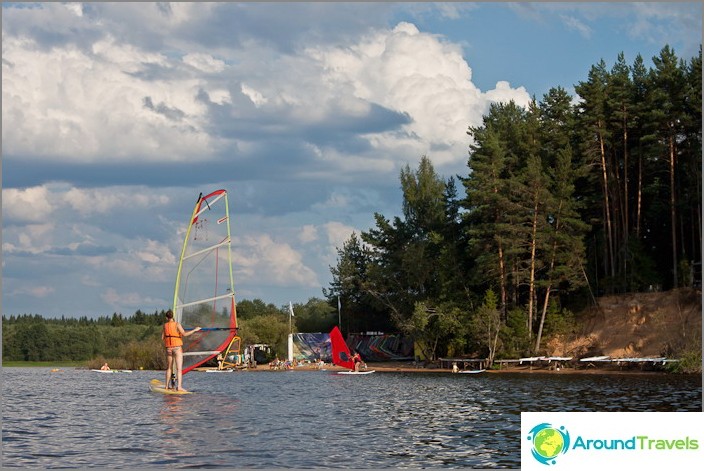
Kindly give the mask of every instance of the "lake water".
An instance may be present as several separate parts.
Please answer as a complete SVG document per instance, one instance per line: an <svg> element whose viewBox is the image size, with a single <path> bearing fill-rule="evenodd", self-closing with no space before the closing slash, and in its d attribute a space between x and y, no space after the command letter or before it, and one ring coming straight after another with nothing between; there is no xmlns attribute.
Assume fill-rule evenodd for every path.
<svg viewBox="0 0 704 471"><path fill-rule="evenodd" d="M197 394L182 396L164 395L148 391L149 380L163 378L163 372L147 371L119 374L102 374L83 369L64 368L56 373L47 368L2 368L2 466L46 468L153 468L176 467L265 468L520 468L520 411L702 411L701 376L658 375L500 374L459 375L455 374L382 372L360 376L345 376L323 371L205 373L191 372L185 376L184 385Z"/></svg>

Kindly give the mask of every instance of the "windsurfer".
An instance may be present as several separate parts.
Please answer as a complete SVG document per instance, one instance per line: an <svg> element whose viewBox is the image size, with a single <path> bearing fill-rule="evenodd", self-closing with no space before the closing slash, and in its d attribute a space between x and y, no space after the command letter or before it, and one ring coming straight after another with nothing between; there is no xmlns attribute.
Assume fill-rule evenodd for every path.
<svg viewBox="0 0 704 471"><path fill-rule="evenodd" d="M183 328L180 323L174 320L172 310L167 310L166 315L167 321L164 325L162 332L162 339L166 347L167 359L166 379L165 383L168 389L174 389L171 383L173 362L175 361L176 390L181 391L185 391L182 386L183 353L182 348L183 342L182 338L189 336L202 329L198 326L188 331Z"/></svg>

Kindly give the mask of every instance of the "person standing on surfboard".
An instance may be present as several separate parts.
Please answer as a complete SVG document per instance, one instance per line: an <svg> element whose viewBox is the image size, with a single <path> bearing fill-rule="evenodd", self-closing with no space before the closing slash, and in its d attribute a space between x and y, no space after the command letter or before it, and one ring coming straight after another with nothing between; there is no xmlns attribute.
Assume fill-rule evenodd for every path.
<svg viewBox="0 0 704 471"><path fill-rule="evenodd" d="M182 386L182 381L183 353L182 348L183 342L182 338L201 330L200 326L186 332L181 325L173 319L173 312L169 309L166 313L167 322L163 325L162 338L166 347L167 359L166 379L165 384L167 388L171 389L170 383L171 379L173 363L175 359L176 364L175 373L177 386L176 391L185 391Z"/></svg>

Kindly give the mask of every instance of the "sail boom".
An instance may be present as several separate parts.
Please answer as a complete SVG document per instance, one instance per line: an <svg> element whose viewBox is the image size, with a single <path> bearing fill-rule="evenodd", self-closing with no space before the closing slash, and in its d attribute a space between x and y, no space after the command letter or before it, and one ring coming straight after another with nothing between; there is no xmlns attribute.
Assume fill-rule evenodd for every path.
<svg viewBox="0 0 704 471"><path fill-rule="evenodd" d="M228 294L207 298L190 302L176 305L176 309L179 310L184 308L214 301L222 299L225 299L234 297L234 293L226 293Z"/></svg>
<svg viewBox="0 0 704 471"><path fill-rule="evenodd" d="M223 246L227 245L230 243L229 236L227 239L222 241L221 243L208 247L197 252L195 252L189 255L184 257L183 260L187 260L193 257L198 256L202 254L211 252L211 251Z"/></svg>

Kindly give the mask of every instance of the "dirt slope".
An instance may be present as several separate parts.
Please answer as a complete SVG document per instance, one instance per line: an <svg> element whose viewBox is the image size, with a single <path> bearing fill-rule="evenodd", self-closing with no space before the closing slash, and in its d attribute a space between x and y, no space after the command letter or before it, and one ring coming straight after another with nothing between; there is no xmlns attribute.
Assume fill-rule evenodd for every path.
<svg viewBox="0 0 704 471"><path fill-rule="evenodd" d="M702 294L700 290L681 289L665 292L639 293L597 298L598 306L589 309L578 316L582 323L582 333L576 338L561 338L549 340L546 346L548 355L581 357L595 355L609 355L616 358L625 357L676 356L685 349L701 349L702 329Z"/></svg>

